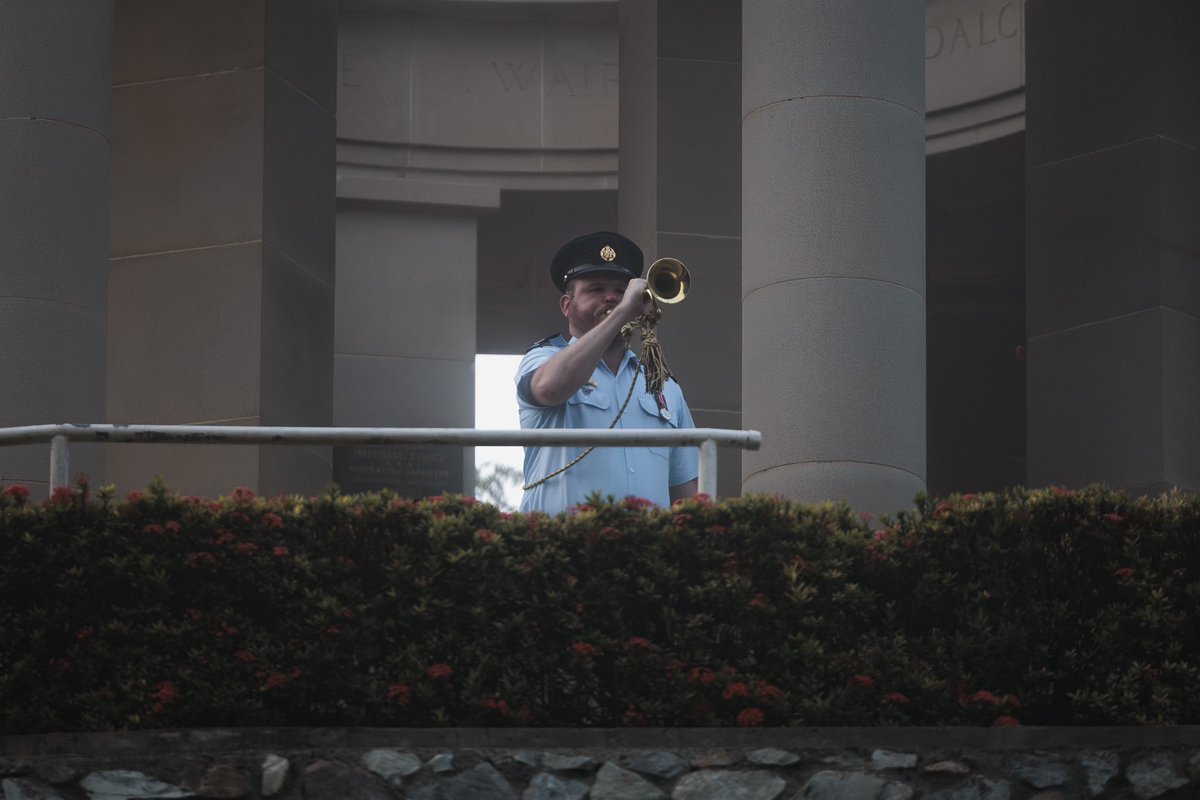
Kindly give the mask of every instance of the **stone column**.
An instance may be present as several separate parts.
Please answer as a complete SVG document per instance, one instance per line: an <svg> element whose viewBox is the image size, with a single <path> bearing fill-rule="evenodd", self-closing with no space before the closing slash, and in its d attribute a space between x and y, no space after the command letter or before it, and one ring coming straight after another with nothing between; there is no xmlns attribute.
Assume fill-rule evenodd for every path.
<svg viewBox="0 0 1200 800"><path fill-rule="evenodd" d="M117 0L115 22L112 258L110 264L109 412L112 422L318 426L331 422L335 198L336 0ZM111 446L109 476L124 490L139 488L159 474L177 491L203 495L225 494L240 484L266 493L319 491L329 484L331 470L329 448L266 446Z"/></svg>
<svg viewBox="0 0 1200 800"><path fill-rule="evenodd" d="M741 218L740 176L741 154L741 3L737 0L707 0L703 3L681 3L662 0L620 0L620 184L618 208L619 230L642 245L649 265L656 257L680 258L693 273L693 290L682 304L666 308L658 332L670 365L683 387L698 427L741 428ZM741 452L723 448L719 455L718 494L734 497L740 493Z"/></svg>
<svg viewBox="0 0 1200 800"><path fill-rule="evenodd" d="M0 426L66 422L103 422L105 415L106 264L110 201L112 6L111 0L67 0L50 4L33 0L9 0L0 5L0 177L0 343ZM49 475L49 445L0 449L0 482L47 486ZM104 480L103 454L94 448L74 446L71 473L86 472L95 483Z"/></svg>
<svg viewBox="0 0 1200 800"><path fill-rule="evenodd" d="M477 212L499 207L500 193L496 187L342 175L338 182L338 276L336 306L334 424L341 426L474 428L474 367L476 347ZM359 492L387 488L413 498L446 493L474 493L474 448L403 445L335 448L334 479L347 491Z"/></svg>
<svg viewBox="0 0 1200 800"><path fill-rule="evenodd" d="M864 0L745 0L743 7L743 426L763 431L764 448L743 457L743 492L775 493L803 501L846 500L858 511L879 513L907 507L926 483L925 362L923 4L918 0L881 3Z"/></svg>
<svg viewBox="0 0 1200 800"><path fill-rule="evenodd" d="M1167 0L1135 7L1116 0L1030 0L1027 6L1026 216L1027 234L1027 379L1029 483L1035 485L1105 483L1137 493L1155 493L1174 486L1200 491L1200 291L1200 107L1196 92L1200 55L1194 36L1200 28L1200 6L1189 0Z"/></svg>

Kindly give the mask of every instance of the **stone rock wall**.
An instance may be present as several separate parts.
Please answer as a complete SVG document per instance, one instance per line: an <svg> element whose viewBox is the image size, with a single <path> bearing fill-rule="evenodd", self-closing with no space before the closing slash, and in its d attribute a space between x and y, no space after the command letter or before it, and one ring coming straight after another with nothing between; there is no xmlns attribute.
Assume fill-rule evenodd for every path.
<svg viewBox="0 0 1200 800"><path fill-rule="evenodd" d="M677 800L907 800L1065 800L1069 798L1200 798L1200 727L1171 728L1011 729L814 729L524 730L234 729L0 737L0 797L7 800L111 800L151 798L203 798L305 800Z"/></svg>

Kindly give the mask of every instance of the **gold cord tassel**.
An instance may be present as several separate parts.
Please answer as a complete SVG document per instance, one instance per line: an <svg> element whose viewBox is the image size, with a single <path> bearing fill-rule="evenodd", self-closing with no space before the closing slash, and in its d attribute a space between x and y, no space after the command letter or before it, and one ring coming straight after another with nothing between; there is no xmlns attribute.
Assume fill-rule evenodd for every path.
<svg viewBox="0 0 1200 800"><path fill-rule="evenodd" d="M659 394L668 379L672 376L656 334L655 328L658 320L661 316L661 309L655 301L653 309L640 317L634 322L628 323L621 329L627 348L635 327L640 327L642 344L641 360L645 374L646 393L653 395Z"/></svg>
<svg viewBox="0 0 1200 800"><path fill-rule="evenodd" d="M645 371L646 392L652 395L657 395L661 392L666 380L672 377L656 335L653 322L648 322L643 325L642 332L642 359Z"/></svg>

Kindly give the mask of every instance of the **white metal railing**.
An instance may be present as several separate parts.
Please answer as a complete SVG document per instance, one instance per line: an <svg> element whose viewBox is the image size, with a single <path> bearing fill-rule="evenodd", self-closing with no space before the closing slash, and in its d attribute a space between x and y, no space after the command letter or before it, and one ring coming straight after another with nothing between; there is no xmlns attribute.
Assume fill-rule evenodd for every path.
<svg viewBox="0 0 1200 800"><path fill-rule="evenodd" d="M52 490L69 483L69 443L73 441L93 443L250 444L408 444L412 445L429 444L469 446L698 446L700 450L698 489L703 493L716 497L716 458L718 444L756 451L761 446L762 436L758 431L711 428L661 429L562 429L484 430L461 428L282 427L276 426L158 425L70 424L66 423L0 428L0 446L50 442L50 486Z"/></svg>

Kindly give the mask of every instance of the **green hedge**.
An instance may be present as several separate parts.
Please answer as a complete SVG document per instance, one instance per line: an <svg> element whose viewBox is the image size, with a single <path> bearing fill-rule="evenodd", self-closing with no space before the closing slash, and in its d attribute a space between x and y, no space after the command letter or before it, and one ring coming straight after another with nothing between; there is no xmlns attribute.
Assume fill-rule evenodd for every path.
<svg viewBox="0 0 1200 800"><path fill-rule="evenodd" d="M0 733L229 725L562 726L1134 724L1200 724L1200 499L1184 494L1137 500L1097 486L1075 493L1056 488L918 500L914 509L873 527L842 504L805 505L759 496L712 504L702 497L656 510L635 499L595 503L559 517L513 515L457 495L413 502L390 495L258 498L243 489L217 501L175 496L160 485L122 500L83 485L36 504L19 485L0 489Z"/></svg>

